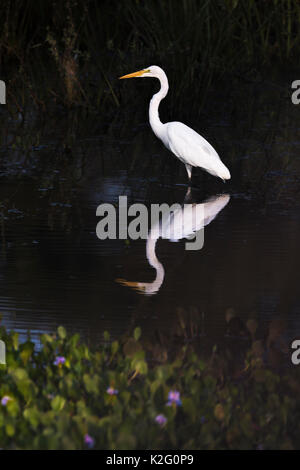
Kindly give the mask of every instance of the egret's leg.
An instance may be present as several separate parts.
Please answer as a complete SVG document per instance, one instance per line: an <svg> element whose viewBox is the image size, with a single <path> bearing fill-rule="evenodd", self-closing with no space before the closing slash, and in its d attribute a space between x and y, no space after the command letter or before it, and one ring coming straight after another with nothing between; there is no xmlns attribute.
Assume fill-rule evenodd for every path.
<svg viewBox="0 0 300 470"><path fill-rule="evenodd" d="M188 190L187 191L184 199L184 203L190 203L192 200L191 186L188 186Z"/></svg>
<svg viewBox="0 0 300 470"><path fill-rule="evenodd" d="M192 166L188 164L185 164L188 175L189 181L189 186L191 182L192 170Z"/></svg>

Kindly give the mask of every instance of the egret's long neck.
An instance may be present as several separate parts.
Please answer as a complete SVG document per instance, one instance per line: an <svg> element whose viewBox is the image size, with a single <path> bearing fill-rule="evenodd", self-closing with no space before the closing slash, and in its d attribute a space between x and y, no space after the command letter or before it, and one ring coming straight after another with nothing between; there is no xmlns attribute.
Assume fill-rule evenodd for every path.
<svg viewBox="0 0 300 470"><path fill-rule="evenodd" d="M156 293L160 288L163 282L165 273L163 266L159 261L156 255L155 249L157 240L158 239L154 234L154 238L151 233L151 231L147 239L146 248L146 255L149 263L156 271L156 276L155 280L151 283L144 283L147 293Z"/></svg>
<svg viewBox="0 0 300 470"><path fill-rule="evenodd" d="M150 102L149 111L149 119L152 129L156 136L162 139L163 137L163 123L160 121L158 109L161 101L167 94L169 89L168 80L166 75L163 71L159 78L161 87L158 93L154 94Z"/></svg>

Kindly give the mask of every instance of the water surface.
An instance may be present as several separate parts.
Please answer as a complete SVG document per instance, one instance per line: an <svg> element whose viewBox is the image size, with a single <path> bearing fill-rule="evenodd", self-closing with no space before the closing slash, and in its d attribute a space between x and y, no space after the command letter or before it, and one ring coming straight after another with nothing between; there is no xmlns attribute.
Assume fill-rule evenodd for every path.
<svg viewBox="0 0 300 470"><path fill-rule="evenodd" d="M212 345L228 335L228 316L235 315L244 325L250 317L258 322L258 335L265 336L271 322L278 318L283 320L283 338L286 343L300 335L300 306L298 288L300 223L299 200L299 112L288 100L281 83L267 88L250 86L240 90L243 100L227 109L217 100L216 108L196 119L192 117L190 124L210 140L232 172L232 181L226 185L200 170L195 171L191 202L201 204L211 198L228 196L228 201L204 230L204 247L197 251L186 251L185 240L173 242L165 238L156 240L155 254L164 271L163 277L150 294L146 289L136 289L135 282L152 284L157 273L147 258L146 240L99 240L96 235L96 208L103 202L118 204L119 195L127 195L129 204L140 202L149 207L153 203L184 204L187 190L185 169L155 138L145 121L146 116L138 114L131 120L126 112L119 114L118 119L99 134L91 127L91 135L74 135L67 126L55 129L55 122L45 135L41 129L42 142L36 147L30 139L39 123L32 123L28 131L9 122L2 150L1 183L0 194L2 205L1 230L1 259L0 309L4 325L25 335L30 329L36 339L41 332L53 332L58 325L65 325L69 331L82 333L86 340L92 343L100 342L106 329L115 338L139 324L149 338L154 338L157 331L173 334L176 330L181 312L185 312L198 323L197 335ZM15 139L18 134L22 136L19 145ZM124 278L129 284L117 281Z"/></svg>

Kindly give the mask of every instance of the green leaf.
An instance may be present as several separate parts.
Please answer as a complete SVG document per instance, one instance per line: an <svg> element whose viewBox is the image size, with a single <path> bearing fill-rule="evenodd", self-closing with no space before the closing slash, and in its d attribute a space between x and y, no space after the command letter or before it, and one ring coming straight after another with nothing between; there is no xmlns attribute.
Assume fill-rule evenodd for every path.
<svg viewBox="0 0 300 470"><path fill-rule="evenodd" d="M12 423L7 423L9 424L6 424L5 428L6 434L10 437L12 437L15 433L15 428Z"/></svg>
<svg viewBox="0 0 300 470"><path fill-rule="evenodd" d="M110 339L110 335L108 331L104 331L103 335L104 341L108 342Z"/></svg>
<svg viewBox="0 0 300 470"><path fill-rule="evenodd" d="M20 355L22 362L26 365L31 357L34 351L34 343L30 342L25 342L21 347L22 351L21 349Z"/></svg>
<svg viewBox="0 0 300 470"><path fill-rule="evenodd" d="M52 399L51 404L52 409L56 412L60 411L64 408L66 400L62 397L58 395Z"/></svg>
<svg viewBox="0 0 300 470"><path fill-rule="evenodd" d="M15 398L7 403L7 410L10 415L14 418L16 418L19 413L20 409L17 401L16 400Z"/></svg>
<svg viewBox="0 0 300 470"><path fill-rule="evenodd" d="M24 414L25 419L29 421L32 427L35 429L38 427L40 420L40 413L37 408L36 406L33 407L25 409L23 414Z"/></svg>
<svg viewBox="0 0 300 470"><path fill-rule="evenodd" d="M99 393L99 378L96 374L96 376L91 376L88 374L84 374L83 379L85 386L86 389L88 393L92 393L96 395L100 394Z"/></svg>
<svg viewBox="0 0 300 470"><path fill-rule="evenodd" d="M134 358L132 361L132 369L136 371L138 373L142 375L146 375L148 371L148 367L147 363L143 360Z"/></svg>
<svg viewBox="0 0 300 470"><path fill-rule="evenodd" d="M12 376L16 382L20 382L29 380L27 372L25 369L21 368L11 369L10 367L9 371Z"/></svg>
<svg viewBox="0 0 300 470"><path fill-rule="evenodd" d="M48 334L44 333L46 334L41 335L41 342L44 344L48 343L52 343L54 340L52 336Z"/></svg>
<svg viewBox="0 0 300 470"><path fill-rule="evenodd" d="M134 331L134 337L136 341L138 341L141 335L141 329L140 327L136 327Z"/></svg>
<svg viewBox="0 0 300 470"><path fill-rule="evenodd" d="M63 326L59 326L57 332L58 330L58 334L61 339L65 339L67 335L66 330Z"/></svg>
<svg viewBox="0 0 300 470"><path fill-rule="evenodd" d="M112 341L111 347L112 355L115 355L117 352L119 348L119 344L118 341L114 341L113 343Z"/></svg>
<svg viewBox="0 0 300 470"><path fill-rule="evenodd" d="M12 337L13 347L16 351L18 349L19 339L19 334L15 332L12 332L11 339Z"/></svg>

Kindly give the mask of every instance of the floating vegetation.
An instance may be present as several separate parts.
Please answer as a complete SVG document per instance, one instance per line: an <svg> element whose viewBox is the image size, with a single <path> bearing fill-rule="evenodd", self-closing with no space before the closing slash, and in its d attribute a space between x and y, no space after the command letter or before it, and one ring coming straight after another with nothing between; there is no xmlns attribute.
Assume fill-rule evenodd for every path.
<svg viewBox="0 0 300 470"><path fill-rule="evenodd" d="M236 358L230 358L217 352L215 346L210 358L204 361L196 352L192 343L178 346L173 359L153 362L153 355L145 350L140 328L136 328L131 336L124 337L119 341L111 341L108 332L104 336L104 343L93 350L81 342L78 334L70 336L63 327L59 327L57 333L41 335L41 348L37 353L29 335L26 342L19 344L18 333L1 330L1 338L6 344L6 365L0 365L0 436L2 448L7 449L239 449L287 449L300 448L297 430L300 414L297 398L299 383L288 370L280 374L266 365L263 359L263 347L255 340L246 353L239 358L239 367L232 371L229 362L236 362ZM249 331L255 334L256 326L250 320Z"/></svg>

